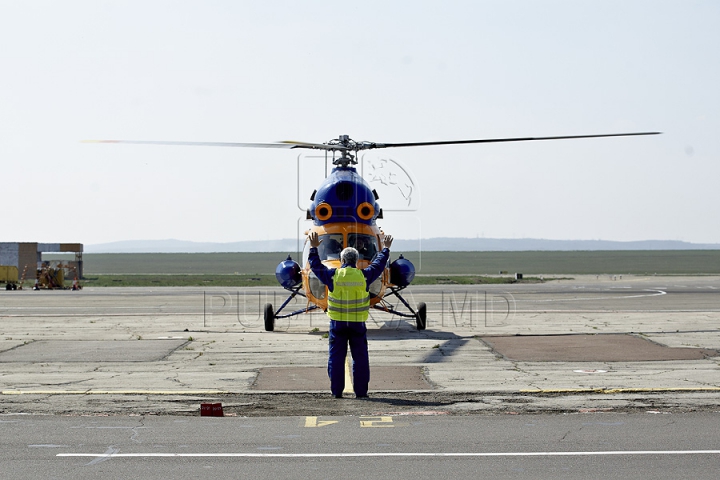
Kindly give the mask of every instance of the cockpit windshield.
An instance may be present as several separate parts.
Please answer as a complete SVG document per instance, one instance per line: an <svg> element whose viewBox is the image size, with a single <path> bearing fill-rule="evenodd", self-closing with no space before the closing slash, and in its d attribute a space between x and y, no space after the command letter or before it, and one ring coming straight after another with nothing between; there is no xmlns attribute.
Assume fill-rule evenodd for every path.
<svg viewBox="0 0 720 480"><path fill-rule="evenodd" d="M357 249L359 254L359 260L363 260L372 261L378 251L377 236L366 234L356 234L352 233L347 235L348 245ZM321 242L318 248L318 253L321 260L340 260L340 254L344 247L343 234L339 233L337 234L326 234L318 236ZM307 264L310 246L306 241L303 253L303 265Z"/></svg>
<svg viewBox="0 0 720 480"><path fill-rule="evenodd" d="M348 234L348 245L358 250L359 255L359 259L371 261L377 253L377 239L374 235L360 234Z"/></svg>

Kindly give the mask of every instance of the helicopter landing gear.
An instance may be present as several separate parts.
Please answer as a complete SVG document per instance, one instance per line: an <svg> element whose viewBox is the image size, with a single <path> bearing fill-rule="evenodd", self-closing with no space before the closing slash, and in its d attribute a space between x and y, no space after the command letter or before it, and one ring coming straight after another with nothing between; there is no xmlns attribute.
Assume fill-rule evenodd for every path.
<svg viewBox="0 0 720 480"><path fill-rule="evenodd" d="M386 303L375 305L373 308L401 317L409 319L415 319L417 330L425 330L427 325L427 305L423 302L417 303L417 309L413 309L411 305L398 293L406 287L396 287L391 285L389 288L389 293L385 293L387 298L390 294L396 296L403 305L408 309L410 313L402 312L396 309L391 305Z"/></svg>
<svg viewBox="0 0 720 480"><path fill-rule="evenodd" d="M426 330L426 304L423 302L419 302L416 314L416 325L418 330Z"/></svg>
<svg viewBox="0 0 720 480"><path fill-rule="evenodd" d="M264 322L266 331L270 332L274 330L274 325L275 315L272 304L268 303L264 305Z"/></svg>

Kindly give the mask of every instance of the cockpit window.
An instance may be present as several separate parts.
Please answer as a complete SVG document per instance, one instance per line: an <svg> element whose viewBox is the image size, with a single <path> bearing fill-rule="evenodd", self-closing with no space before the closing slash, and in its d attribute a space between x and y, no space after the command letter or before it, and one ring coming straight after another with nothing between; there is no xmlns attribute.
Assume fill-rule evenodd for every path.
<svg viewBox="0 0 720 480"><path fill-rule="evenodd" d="M320 235L318 239L322 240L318 249L319 256L321 260L340 260L340 254L343 248L343 238L342 234L328 234L324 235Z"/></svg>
<svg viewBox="0 0 720 480"><path fill-rule="evenodd" d="M364 234L348 234L348 245L357 249L361 260L366 260L370 261L374 257L378 250L377 247L377 241L376 236Z"/></svg>

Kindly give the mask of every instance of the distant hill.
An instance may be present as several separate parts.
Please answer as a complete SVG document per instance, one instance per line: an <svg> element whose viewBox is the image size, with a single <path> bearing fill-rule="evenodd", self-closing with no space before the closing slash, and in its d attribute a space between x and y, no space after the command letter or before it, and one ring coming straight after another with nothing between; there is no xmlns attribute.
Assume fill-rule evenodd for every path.
<svg viewBox="0 0 720 480"><path fill-rule="evenodd" d="M463 238L431 238L410 240L396 239L392 249L397 252L406 251L590 251L635 250L720 250L720 244L701 244L679 241L657 240L633 241L575 240L516 239ZM83 250L87 253L201 253L224 252L297 252L303 244L294 239L231 242L227 243L197 242L169 239L167 240L137 240L85 245Z"/></svg>
<svg viewBox="0 0 720 480"><path fill-rule="evenodd" d="M720 244L697 244L680 241L656 240L633 241L577 240L520 239L457 238L432 238L421 240L422 250L429 251L601 251L624 250L695 250L720 249ZM402 246L403 242L399 240L398 245Z"/></svg>

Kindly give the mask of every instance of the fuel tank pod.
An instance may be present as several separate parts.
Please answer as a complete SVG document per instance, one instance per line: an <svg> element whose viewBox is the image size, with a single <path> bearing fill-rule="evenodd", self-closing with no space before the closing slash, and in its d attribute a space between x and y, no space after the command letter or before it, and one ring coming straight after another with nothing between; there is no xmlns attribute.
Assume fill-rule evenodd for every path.
<svg viewBox="0 0 720 480"><path fill-rule="evenodd" d="M406 287L413 281L415 274L415 268L412 262L404 258L402 254L390 265L390 282L399 287Z"/></svg>
<svg viewBox="0 0 720 480"><path fill-rule="evenodd" d="M278 264L275 272L276 278L282 287L287 288L291 288L298 284L302 281L301 269L298 263L296 262L288 255L286 260Z"/></svg>

